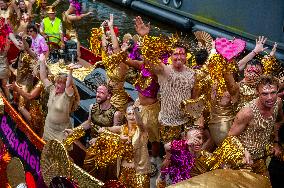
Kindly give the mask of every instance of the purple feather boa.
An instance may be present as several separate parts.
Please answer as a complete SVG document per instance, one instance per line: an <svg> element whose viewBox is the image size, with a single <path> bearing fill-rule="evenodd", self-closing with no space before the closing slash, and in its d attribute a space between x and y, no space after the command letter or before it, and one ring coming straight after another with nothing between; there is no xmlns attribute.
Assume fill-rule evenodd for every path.
<svg viewBox="0 0 284 188"><path fill-rule="evenodd" d="M81 13L81 9L82 11L81 5L78 1L74 0L69 0L70 5L74 7L76 10L75 14L78 15L82 14Z"/></svg>
<svg viewBox="0 0 284 188"><path fill-rule="evenodd" d="M189 152L188 148L188 144L187 146L186 140L174 140L171 144L171 153L170 162L169 166L161 168L161 178L164 180L168 174L173 184L174 184L187 179L191 178L190 172L195 163L195 159L194 155Z"/></svg>

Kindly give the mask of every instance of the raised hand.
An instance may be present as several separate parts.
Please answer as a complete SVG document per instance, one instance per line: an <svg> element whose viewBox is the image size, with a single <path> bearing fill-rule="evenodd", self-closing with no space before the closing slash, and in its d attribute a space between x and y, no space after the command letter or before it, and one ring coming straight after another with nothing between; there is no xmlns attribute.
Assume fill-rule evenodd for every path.
<svg viewBox="0 0 284 188"><path fill-rule="evenodd" d="M139 16L138 16L134 19L135 23L135 27L136 31L139 35L143 37L143 36L147 35L150 31L150 21L148 24L144 24L144 23L141 17Z"/></svg>
<svg viewBox="0 0 284 188"><path fill-rule="evenodd" d="M113 14L110 14L110 17L108 21L107 19L107 23L109 28L113 27Z"/></svg>
<svg viewBox="0 0 284 188"><path fill-rule="evenodd" d="M273 46L271 53L270 51L270 56L274 57L276 52L277 46L278 44L275 42Z"/></svg>
<svg viewBox="0 0 284 188"><path fill-rule="evenodd" d="M267 38L266 38L263 36L259 36L257 40L256 38L256 45L253 51L256 53L259 53L267 49L269 47L264 47L265 41L266 43Z"/></svg>

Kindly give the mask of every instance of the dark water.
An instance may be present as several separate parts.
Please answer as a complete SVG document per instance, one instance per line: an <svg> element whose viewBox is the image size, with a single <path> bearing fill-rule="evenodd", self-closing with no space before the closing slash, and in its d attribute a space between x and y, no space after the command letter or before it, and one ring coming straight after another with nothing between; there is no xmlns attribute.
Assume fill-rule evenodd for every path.
<svg viewBox="0 0 284 188"><path fill-rule="evenodd" d="M126 33L136 34L133 19L137 16L141 16L147 24L150 20L152 31L151 29L151 34L155 35L161 33L165 34L169 34L173 33L180 32L171 25L168 25L157 21L151 18L144 16L140 13L128 8L112 3L107 0L101 1L96 0L96 1L81 0L82 4L82 8L83 12L91 11L95 13L91 16L87 17L82 20L77 24L79 29L78 31L80 40L82 44L87 47L89 46L88 41L90 34L90 30L95 27L99 27L103 21L109 18L110 13L114 14L114 25L118 27L120 34L120 39ZM58 5L57 10L57 16L61 19L61 13L68 8L68 4L69 3L65 2Z"/></svg>

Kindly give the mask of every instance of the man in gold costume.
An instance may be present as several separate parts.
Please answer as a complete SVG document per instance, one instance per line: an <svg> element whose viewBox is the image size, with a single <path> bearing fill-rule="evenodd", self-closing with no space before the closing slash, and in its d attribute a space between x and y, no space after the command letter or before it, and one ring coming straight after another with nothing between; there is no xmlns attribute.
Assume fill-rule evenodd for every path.
<svg viewBox="0 0 284 188"><path fill-rule="evenodd" d="M160 86L161 102L161 110L158 119L161 124L160 135L161 140L165 143L171 142L175 139L179 139L184 128L188 123L190 119L182 110L180 105L182 101L186 99L193 98L193 94L195 83L195 72L191 69L186 66L186 56L188 47L185 42L180 40L176 42L172 46L173 48L171 56L172 64L166 66L164 63L156 64L151 67L153 72L158 78L158 82ZM142 17L137 17L135 22L136 26L136 31L140 36L144 36L148 34L150 30L150 26L143 23Z"/></svg>
<svg viewBox="0 0 284 188"><path fill-rule="evenodd" d="M243 108L239 111L229 132L228 136L235 136L239 139L242 144L244 148L246 161L251 167L254 173L255 172L269 177L265 162L266 160L266 149L267 145L274 141L274 144L271 152L278 157L281 153L281 147L278 143L279 143L276 123L283 120L282 101L277 97L277 93L279 88L279 83L277 79L271 76L261 76L259 81L257 85L256 85L258 97L249 103ZM271 140L274 132L274 140Z"/></svg>
<svg viewBox="0 0 284 188"><path fill-rule="evenodd" d="M75 136L79 132L81 132L78 137L73 139L81 137L87 129L91 129L91 139L88 144L92 145L95 144L98 131L100 132L104 129L108 129L110 130L120 128L119 123L120 125L121 114L110 102L112 94L110 88L106 85L101 85L97 88L96 97L96 103L91 105L89 111L89 118L78 127L74 129L67 129L64 131L66 135ZM116 179L116 172L112 169L116 168L116 164L108 166L105 168L98 169L94 168L94 163L97 163L93 159L94 154L91 150L87 150L87 151L84 163L84 169L89 173L99 179L105 182L106 180Z"/></svg>

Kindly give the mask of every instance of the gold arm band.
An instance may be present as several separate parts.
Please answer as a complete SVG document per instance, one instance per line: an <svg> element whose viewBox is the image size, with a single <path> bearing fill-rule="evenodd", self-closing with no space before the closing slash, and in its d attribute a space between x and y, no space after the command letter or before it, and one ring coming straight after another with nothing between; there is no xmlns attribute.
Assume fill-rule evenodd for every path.
<svg viewBox="0 0 284 188"><path fill-rule="evenodd" d="M237 137L233 136L229 136L223 141L221 146L220 146L215 150L211 156L206 157L205 161L204 161L208 166L210 170L218 169L219 168L223 165L230 165L231 168L236 168L242 165L243 163L244 152L244 148L242 144Z"/></svg>
<svg viewBox="0 0 284 188"><path fill-rule="evenodd" d="M74 141L80 138L85 135L85 131L83 127L84 126L79 126L77 127L71 130L73 130L73 133L67 136L67 137L63 142L63 143L66 148L70 146Z"/></svg>

